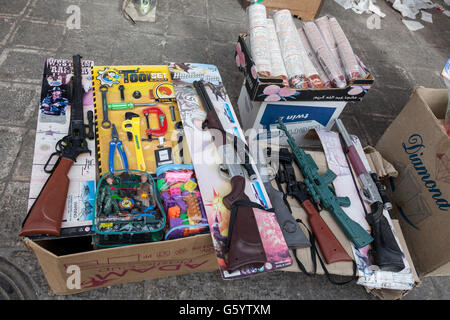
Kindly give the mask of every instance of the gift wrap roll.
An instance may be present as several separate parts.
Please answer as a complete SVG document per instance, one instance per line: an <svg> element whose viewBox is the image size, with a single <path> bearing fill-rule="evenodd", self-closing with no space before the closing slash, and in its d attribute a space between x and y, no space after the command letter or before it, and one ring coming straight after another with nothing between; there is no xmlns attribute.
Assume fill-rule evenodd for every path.
<svg viewBox="0 0 450 320"><path fill-rule="evenodd" d="M330 80L333 87L342 88L346 86L345 78L339 67L337 66L335 58L326 44L317 26L312 20L303 24L303 29L306 36L311 46L315 53L317 58L321 65L325 73Z"/></svg>
<svg viewBox="0 0 450 320"><path fill-rule="evenodd" d="M305 49L302 44L295 25L289 10L285 9L274 13L273 17L282 55L284 62L290 86L297 88L321 88L322 84L319 76L308 56Z"/></svg>
<svg viewBox="0 0 450 320"><path fill-rule="evenodd" d="M321 80L323 88L331 88L332 86L331 82L327 75L325 73L319 61L318 61L315 53L311 47L309 42L302 28L298 28L297 30L298 32L303 45L310 59L317 71Z"/></svg>
<svg viewBox="0 0 450 320"><path fill-rule="evenodd" d="M285 68L277 35L275 28L274 21L271 19L267 19L266 24L269 42L270 55L271 61L271 76L276 77L282 77L285 86L289 86L288 81L287 73Z"/></svg>
<svg viewBox="0 0 450 320"><path fill-rule="evenodd" d="M345 74L347 81L350 81L361 77L359 65L349 41L337 20L332 16L329 20L330 27L332 31L334 37L337 44L339 55L343 65Z"/></svg>
<svg viewBox="0 0 450 320"><path fill-rule="evenodd" d="M336 41L330 27L329 20L328 16L324 16L315 20L316 25L320 32L323 38L323 39L331 52L334 59L339 69L339 73L343 73L343 67L339 54Z"/></svg>
<svg viewBox="0 0 450 320"><path fill-rule="evenodd" d="M262 76L267 77L271 76L271 61L269 49L269 40L266 25L267 15L265 6L261 4L253 4L248 7L249 27L251 53L255 64L257 73Z"/></svg>

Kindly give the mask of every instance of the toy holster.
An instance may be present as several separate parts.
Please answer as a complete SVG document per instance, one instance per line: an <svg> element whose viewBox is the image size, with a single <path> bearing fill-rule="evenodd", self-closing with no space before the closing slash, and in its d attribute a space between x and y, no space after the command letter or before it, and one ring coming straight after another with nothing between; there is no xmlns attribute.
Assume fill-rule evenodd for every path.
<svg viewBox="0 0 450 320"><path fill-rule="evenodd" d="M253 211L253 207L259 207L260 204L252 203L244 193L245 183L245 178L241 176L236 176L231 179L232 191L230 194L223 198L223 202L226 207L231 210L230 223L228 242L228 271L232 272L237 269L244 266L258 268L264 265L267 260L265 252L259 232L255 216Z"/></svg>

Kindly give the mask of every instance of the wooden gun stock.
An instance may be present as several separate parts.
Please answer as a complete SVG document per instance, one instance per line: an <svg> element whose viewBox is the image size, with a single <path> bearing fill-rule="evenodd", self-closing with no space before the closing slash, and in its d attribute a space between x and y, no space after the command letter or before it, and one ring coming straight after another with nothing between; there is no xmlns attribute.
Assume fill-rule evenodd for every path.
<svg viewBox="0 0 450 320"><path fill-rule="evenodd" d="M23 236L39 234L59 235L67 197L68 189L70 181L67 175L74 162L73 160L62 157L59 161L55 169L48 179L39 195L29 212L26 219L23 224L22 229L18 236Z"/></svg>
<svg viewBox="0 0 450 320"><path fill-rule="evenodd" d="M241 176L234 176L231 180L232 189L231 193L223 198L223 202L226 207L232 211L230 219L231 232L229 234L230 247L227 267L230 272L244 266L256 267L258 268L264 265L267 260L264 248L261 240L254 213L252 207L239 205L234 215L232 208L237 201L250 201L244 192L245 186L245 178Z"/></svg>
<svg viewBox="0 0 450 320"><path fill-rule="evenodd" d="M325 260L327 264L342 261L353 261L334 235L311 202L310 200L304 200L301 204L304 209L308 215L308 221L310 226L319 246Z"/></svg>

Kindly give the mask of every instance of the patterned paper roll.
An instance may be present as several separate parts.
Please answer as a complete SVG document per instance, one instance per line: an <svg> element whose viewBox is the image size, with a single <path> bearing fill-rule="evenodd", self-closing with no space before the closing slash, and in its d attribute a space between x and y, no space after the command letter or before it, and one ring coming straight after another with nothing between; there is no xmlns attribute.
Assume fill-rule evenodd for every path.
<svg viewBox="0 0 450 320"><path fill-rule="evenodd" d="M330 80L333 87L344 88L346 85L345 79L343 74L338 67L334 58L330 50L326 44L317 26L312 20L308 22L304 23L303 28L304 32L322 67L325 73Z"/></svg>
<svg viewBox="0 0 450 320"><path fill-rule="evenodd" d="M331 88L332 86L331 82L327 75L325 73L319 61L318 61L315 53L311 47L309 42L302 28L298 28L298 32L303 45L308 55L308 56L316 69L318 73L322 83L322 86L326 88Z"/></svg>
<svg viewBox="0 0 450 320"><path fill-rule="evenodd" d="M288 77L289 83L292 87L299 88L321 88L322 86L318 73L311 61L309 59L305 49L302 44L295 25L289 10L285 9L276 12L273 16L276 30L280 45L282 55Z"/></svg>
<svg viewBox="0 0 450 320"><path fill-rule="evenodd" d="M320 31L321 34L326 44L330 50L335 60L337 65L339 68L341 73L343 73L343 67L339 54L336 41L334 37L329 24L329 20L328 16L324 16L315 20L316 25Z"/></svg>
<svg viewBox="0 0 450 320"><path fill-rule="evenodd" d="M265 6L260 4L253 4L248 7L249 24L249 28L250 44L252 57L256 66L256 70L259 75L267 77L271 76L271 72L270 68L271 64L269 48L269 43L266 26L266 21L267 19Z"/></svg>
<svg viewBox="0 0 450 320"><path fill-rule="evenodd" d="M271 76L282 76L285 86L289 86L288 81L287 73L284 64L278 39L276 32L274 23L272 19L267 19L266 24L269 42L270 55L271 61Z"/></svg>
<svg viewBox="0 0 450 320"><path fill-rule="evenodd" d="M329 20L330 27L338 47L339 55L343 64L346 77L347 81L349 81L360 78L361 76L359 69L359 66L352 48L345 34L337 20L332 16Z"/></svg>

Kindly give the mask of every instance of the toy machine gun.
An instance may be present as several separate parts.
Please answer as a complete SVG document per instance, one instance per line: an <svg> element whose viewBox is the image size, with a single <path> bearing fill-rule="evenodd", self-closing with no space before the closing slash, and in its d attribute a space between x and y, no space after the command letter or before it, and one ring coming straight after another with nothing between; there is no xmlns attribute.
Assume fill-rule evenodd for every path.
<svg viewBox="0 0 450 320"><path fill-rule="evenodd" d="M296 145L295 141L280 118L278 120L279 123L278 128L285 132L288 143L292 151L295 161L303 176L306 190L313 199L315 203L319 204L330 212L337 222L349 240L359 249L371 243L373 239L359 224L348 217L341 207L341 205L345 206L349 206L349 199L337 197L334 192L330 189L329 184L336 178L336 174L330 170L321 176L318 172L318 167L310 155Z"/></svg>
<svg viewBox="0 0 450 320"><path fill-rule="evenodd" d="M83 109L83 98L81 60L81 55L74 55L73 59L72 98L69 133L56 143L56 151L49 158L43 170L45 170L50 161L54 156L58 157L49 177L39 195L29 211L23 223L19 236L35 235L40 234L59 235L67 198L68 190L70 181L67 175L79 155L85 153L91 154L87 144L86 137L93 139L91 124L87 125L84 124ZM89 133L85 134L88 127Z"/></svg>
<svg viewBox="0 0 450 320"><path fill-rule="evenodd" d="M229 271L233 271L244 266L261 267L267 260L265 252L259 232L254 213L253 208L266 209L260 205L252 202L245 193L246 180L244 170L246 171L251 181L258 178L249 161L250 157L248 151L248 146L245 145L244 156L244 162L238 151L238 140L236 136L233 142L229 142L227 138L227 134L222 125L215 109L205 89L203 82L199 81L194 81L194 86L202 104L207 114L206 119L202 125L202 129L207 128L211 132L216 146L219 152L222 156L222 163L219 168L219 173L224 177L223 172L227 172L227 178L230 180L232 189L230 193L223 198L223 203L231 212L230 219L229 232L227 240L226 250L228 250L228 262L227 266Z"/></svg>

